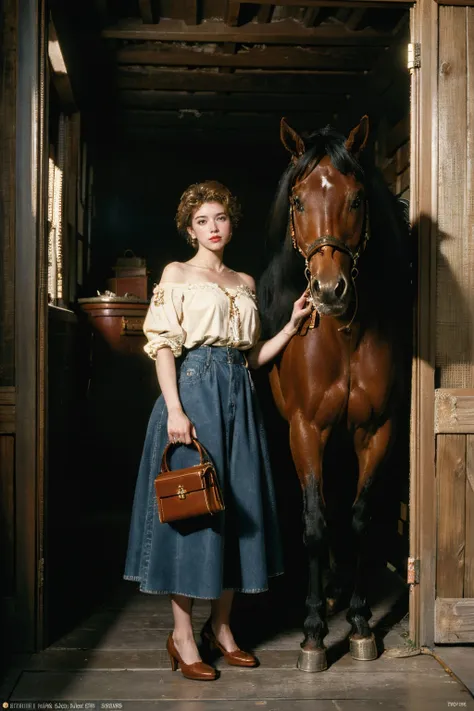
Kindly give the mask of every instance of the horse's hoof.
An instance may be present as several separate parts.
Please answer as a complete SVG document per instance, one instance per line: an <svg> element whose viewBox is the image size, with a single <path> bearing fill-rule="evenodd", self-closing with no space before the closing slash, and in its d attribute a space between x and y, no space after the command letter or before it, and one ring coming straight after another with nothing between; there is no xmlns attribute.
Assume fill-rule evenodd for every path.
<svg viewBox="0 0 474 711"><path fill-rule="evenodd" d="M297 668L305 672L314 673L323 671L327 669L327 665L326 650L324 649L308 650L301 649L297 663Z"/></svg>
<svg viewBox="0 0 474 711"><path fill-rule="evenodd" d="M352 635L349 639L350 643L350 654L354 660L363 661L371 661L377 659L378 653L375 638L373 634L369 637L356 638Z"/></svg>

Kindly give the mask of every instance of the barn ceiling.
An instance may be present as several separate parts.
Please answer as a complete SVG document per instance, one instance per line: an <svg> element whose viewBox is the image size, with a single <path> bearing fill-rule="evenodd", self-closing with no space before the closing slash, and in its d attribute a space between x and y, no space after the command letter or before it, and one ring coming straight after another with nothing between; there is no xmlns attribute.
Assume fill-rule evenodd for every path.
<svg viewBox="0 0 474 711"><path fill-rule="evenodd" d="M214 132L251 130L264 134L277 126L281 115L288 115L297 128L310 128L329 122L336 123L373 71L382 65L387 52L396 44L407 25L409 3L398 0L392 3L354 0L282 0L278 3L216 0L93 0L101 48L108 64L119 126L129 133L177 130Z"/></svg>

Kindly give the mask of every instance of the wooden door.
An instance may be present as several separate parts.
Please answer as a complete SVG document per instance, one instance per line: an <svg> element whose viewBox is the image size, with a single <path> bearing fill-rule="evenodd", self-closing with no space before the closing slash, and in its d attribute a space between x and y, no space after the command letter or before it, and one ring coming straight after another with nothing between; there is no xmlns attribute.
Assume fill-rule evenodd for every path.
<svg viewBox="0 0 474 711"><path fill-rule="evenodd" d="M411 636L419 644L474 642L474 163L474 8L470 2L445 5L419 0L413 10L413 38L421 47L421 67L413 75L412 133L413 137L412 169L417 191L413 212L418 238L418 293L416 343L413 384L412 431L411 555L416 572L411 582Z"/></svg>
<svg viewBox="0 0 474 711"><path fill-rule="evenodd" d="M437 524L435 630L435 643L474 642L474 159L474 6L439 6L438 111L439 135L437 268L436 311L436 378L435 411L437 499Z"/></svg>

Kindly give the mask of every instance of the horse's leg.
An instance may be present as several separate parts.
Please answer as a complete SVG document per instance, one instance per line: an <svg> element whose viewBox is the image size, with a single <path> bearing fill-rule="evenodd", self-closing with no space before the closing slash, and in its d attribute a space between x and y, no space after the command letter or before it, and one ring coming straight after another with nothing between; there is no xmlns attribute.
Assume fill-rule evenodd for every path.
<svg viewBox="0 0 474 711"><path fill-rule="evenodd" d="M367 591L371 576L371 552L368 532L371 510L371 484L378 468L386 456L392 436L393 424L389 418L378 430L370 433L360 427L356 431L354 443L359 465L359 475L356 499L353 506L352 517L353 532L356 538L357 554L357 560L355 584L346 618L351 625L350 647L352 658L360 660L371 660L377 658L377 651L375 639L369 627L371 612L367 602Z"/></svg>
<svg viewBox="0 0 474 711"><path fill-rule="evenodd" d="M322 573L322 549L325 538L325 523L322 490L322 460L325 444L329 435L329 431L322 432L299 416L290 420L290 443L293 457L302 488L303 498L304 541L309 557L309 587L306 602L307 614L304 624L305 639L302 643L297 665L299 669L309 672L324 671L327 667L326 652L323 641L328 631L327 625Z"/></svg>

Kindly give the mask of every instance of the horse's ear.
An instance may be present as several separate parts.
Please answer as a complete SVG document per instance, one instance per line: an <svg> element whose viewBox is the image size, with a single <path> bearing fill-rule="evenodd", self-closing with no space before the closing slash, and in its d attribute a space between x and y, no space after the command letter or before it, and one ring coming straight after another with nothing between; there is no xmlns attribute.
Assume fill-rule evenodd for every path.
<svg viewBox="0 0 474 711"><path fill-rule="evenodd" d="M345 144L347 150L357 157L365 149L368 140L369 132L369 120L367 115L364 115L361 119L359 124L354 128L352 130Z"/></svg>
<svg viewBox="0 0 474 711"><path fill-rule="evenodd" d="M281 141L285 147L294 157L298 158L305 153L305 145L303 140L299 134L294 129L290 127L283 116L280 123L280 137Z"/></svg>

